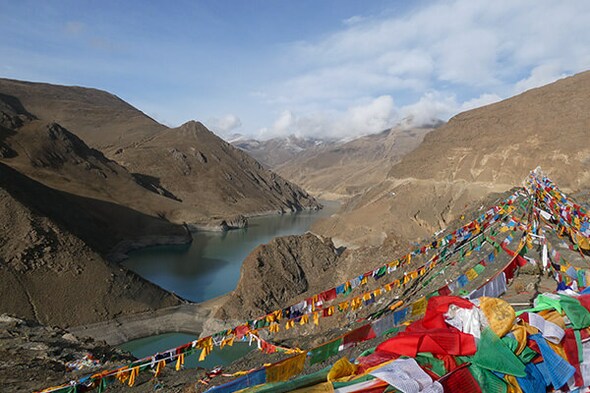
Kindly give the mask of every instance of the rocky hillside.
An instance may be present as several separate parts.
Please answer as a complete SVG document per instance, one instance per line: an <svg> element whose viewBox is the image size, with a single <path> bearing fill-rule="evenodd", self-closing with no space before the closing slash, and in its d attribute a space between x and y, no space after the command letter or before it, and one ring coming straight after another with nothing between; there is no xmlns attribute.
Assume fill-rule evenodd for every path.
<svg viewBox="0 0 590 393"><path fill-rule="evenodd" d="M159 186L171 193L175 199L182 203L183 209L175 212L171 217L172 221L202 224L213 218L219 219L238 214L253 214L267 212L288 212L311 208L318 208L319 204L305 191L263 167L256 161L245 153L222 140L200 123L192 121L177 128L164 130L131 148L122 149L113 156L140 179L158 179Z"/></svg>
<svg viewBox="0 0 590 393"><path fill-rule="evenodd" d="M426 236L445 226L470 204L477 204L481 198L491 193L504 191L523 180L529 171L539 166L566 191L587 188L590 174L590 148L586 142L590 136L590 72L585 72L527 92L501 102L459 114L443 126L428 134L421 145L392 168L382 182L350 201L339 216L318 224L315 229L321 233L335 235L344 243L378 245L394 233L408 239Z"/></svg>
<svg viewBox="0 0 590 393"><path fill-rule="evenodd" d="M92 219L81 212L75 204L71 204L56 191L47 188L20 174L13 169L0 163L0 269L0 313L6 313L45 324L64 326L78 325L112 318L125 313L144 311L179 304L179 299L132 273L109 263L65 227L69 220L80 219L78 225L71 225L84 235L84 223L92 223Z"/></svg>
<svg viewBox="0 0 590 393"><path fill-rule="evenodd" d="M304 294L320 290L336 278L333 273L338 261L338 253L330 239L322 238L309 233L299 236L291 236L275 238L267 244L261 245L248 255L242 264L240 278L237 286L228 300L218 313L217 317L223 320L230 318L241 319L259 316L278 307L288 304Z"/></svg>
<svg viewBox="0 0 590 393"><path fill-rule="evenodd" d="M17 116L17 122L7 121L2 132L0 151L5 162L50 187L119 204L152 216L165 218L171 222L218 226L222 220L237 214L245 215L318 208L318 203L304 191L269 171L239 150L226 143L210 132L200 123L190 122L174 130L163 126L115 96L99 90L0 79L0 108L7 118ZM66 163L79 166L73 171ZM35 157L27 157L31 151Z"/></svg>
<svg viewBox="0 0 590 393"><path fill-rule="evenodd" d="M90 340L80 340L62 329L50 327L41 326L33 322L11 317L4 315L0 315L0 355L3 360L0 364L0 381L2 381L2 391L6 393L13 392L34 391L48 386L53 386L61 384L68 380L82 377L84 373L96 371L101 367L115 367L129 362L132 358L120 351ZM84 368L75 371L74 365ZM92 360L86 355L92 354Z"/></svg>
<svg viewBox="0 0 590 393"><path fill-rule="evenodd" d="M0 100L7 100L17 103L38 118L47 122L58 122L65 128L73 131L90 146L100 149L107 154L119 148L131 145L166 128L137 109L114 95L107 92L95 89L72 86L64 86L4 79L0 79Z"/></svg>
<svg viewBox="0 0 590 393"><path fill-rule="evenodd" d="M105 255L121 242L143 243L176 242L185 243L191 240L183 226L172 224L164 219L166 215L158 213L180 208L180 203L150 191L140 185L128 171L96 150L90 148L80 139L57 123L48 123L36 119L14 100L0 99L0 163L5 163L3 183L13 191L21 193L26 200L26 205L33 207L54 220L61 223L95 249Z"/></svg>

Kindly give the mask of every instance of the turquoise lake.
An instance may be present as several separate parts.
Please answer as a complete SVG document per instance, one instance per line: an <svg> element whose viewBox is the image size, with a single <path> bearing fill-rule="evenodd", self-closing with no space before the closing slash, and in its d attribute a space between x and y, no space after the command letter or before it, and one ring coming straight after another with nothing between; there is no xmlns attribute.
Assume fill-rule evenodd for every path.
<svg viewBox="0 0 590 393"><path fill-rule="evenodd" d="M297 213L249 218L248 228L221 232L193 232L193 241L190 245L180 246L161 246L148 248L130 253L129 259L123 262L124 266L162 287L190 301L201 302L227 293L235 289L239 278L242 262L258 245L267 243L275 237L305 233L317 219L329 216L337 211L339 206L337 202L322 201L324 208L318 211L305 211Z"/></svg>
<svg viewBox="0 0 590 393"><path fill-rule="evenodd" d="M131 341L120 345L119 348L131 352L136 358L142 358L177 347L190 342L196 339L196 337L188 334L180 333L168 333L159 335L148 337ZM199 361L199 351L185 358L184 368L194 368L199 367L207 369L212 369L217 366L223 366L243 357L252 350L256 349L256 345L254 342L251 347L245 342L234 343L233 347L227 347L221 350L215 346L213 350L203 361Z"/></svg>
<svg viewBox="0 0 590 393"><path fill-rule="evenodd" d="M325 208L315 212L307 211L291 214L265 216L250 218L248 228L223 232L201 232L193 233L193 242L186 246L163 246L153 247L131 253L129 259L123 262L124 266L134 271L143 277L182 297L195 302L202 302L227 293L235 289L239 278L242 262L251 251L259 245L267 243L275 237L302 234L309 230L312 224L319 219L333 214L339 209L339 202L321 201ZM170 349L194 340L194 336L181 333L169 333L135 340L123 344L119 347L130 352L136 357L140 358ZM186 358L186 367L195 367L212 368L218 365L225 365L241 357L253 348L244 343L236 343L232 348L222 351L216 350L202 362L198 362L198 355Z"/></svg>

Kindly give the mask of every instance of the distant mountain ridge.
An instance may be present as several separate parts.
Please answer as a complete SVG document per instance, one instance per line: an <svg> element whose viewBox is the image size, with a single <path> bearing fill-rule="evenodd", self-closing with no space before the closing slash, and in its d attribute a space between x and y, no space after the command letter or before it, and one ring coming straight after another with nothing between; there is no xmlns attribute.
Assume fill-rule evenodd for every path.
<svg viewBox="0 0 590 393"><path fill-rule="evenodd" d="M272 169L276 168L302 155L308 155L312 152L322 151L327 147L335 145L340 142L334 139L328 139L305 137L298 137L294 135L290 135L285 137L277 137L266 140L258 140L239 135L234 135L227 139L232 145L237 147L246 152L266 167Z"/></svg>
<svg viewBox="0 0 590 393"><path fill-rule="evenodd" d="M383 180L392 166L419 145L425 135L433 129L432 127L408 128L404 124L396 127L350 140L324 140L316 138L300 138L292 136L261 141L249 139L234 139L232 143L264 163L284 177L297 184L319 197L330 199L344 199L363 191Z"/></svg>

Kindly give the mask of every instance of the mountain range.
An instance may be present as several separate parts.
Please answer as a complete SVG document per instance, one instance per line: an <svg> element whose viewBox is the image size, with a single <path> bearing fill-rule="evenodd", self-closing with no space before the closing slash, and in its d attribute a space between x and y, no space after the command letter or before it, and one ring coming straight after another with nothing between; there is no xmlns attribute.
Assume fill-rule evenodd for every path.
<svg viewBox="0 0 590 393"><path fill-rule="evenodd" d="M190 228L219 228L237 220L236 216L319 208L319 202L295 183L322 197L343 200L342 211L313 225L313 234L278 239L259 247L245 260L236 290L225 299L217 314L220 319L252 317L294 301L389 262L413 244L447 228L462 226L521 182L538 165L567 192L580 193L586 203L590 174L590 110L590 72L585 72L490 105L456 115L445 124L421 128L397 127L350 141L290 140L253 141L233 140L235 147L217 137L199 122L189 122L177 128L165 127L111 94L97 90L0 79L0 281L1 311L50 325L72 326L113 319L122 315L177 305L185 301L117 265L128 250L152 244L190 243ZM339 326L328 326L307 344L325 341L326 334L335 335ZM258 156L261 164L245 152Z"/></svg>
<svg viewBox="0 0 590 393"><path fill-rule="evenodd" d="M251 157L217 137L200 123L191 121L177 128L165 127L110 93L93 89L0 79L0 192L3 200L0 245L0 291L3 295L0 312L8 312L43 323L74 325L113 318L122 313L142 311L180 303L180 299L115 264L130 250L155 244L185 244L191 241L190 228L221 229L244 223L235 216L286 212L320 208L319 203L305 191L263 167Z"/></svg>
<svg viewBox="0 0 590 393"><path fill-rule="evenodd" d="M409 127L400 125L378 133L345 140L326 140L315 138L300 138L291 136L260 141L252 139L235 139L230 142L243 150L282 176L301 186L315 196L326 199L346 199L385 179L389 167L418 146L426 134L435 127Z"/></svg>

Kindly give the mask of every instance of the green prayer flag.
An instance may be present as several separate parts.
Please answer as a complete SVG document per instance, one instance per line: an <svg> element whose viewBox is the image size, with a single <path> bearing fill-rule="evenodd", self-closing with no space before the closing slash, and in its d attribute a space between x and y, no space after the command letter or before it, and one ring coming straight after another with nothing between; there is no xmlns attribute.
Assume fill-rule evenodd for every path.
<svg viewBox="0 0 590 393"><path fill-rule="evenodd" d="M536 306L530 309L522 310L519 311L515 314L518 316L525 312L536 312L544 310L550 310L554 309L560 313L562 312L562 306L560 300L544 294L541 294L536 297L535 302Z"/></svg>
<svg viewBox="0 0 590 393"><path fill-rule="evenodd" d="M479 341L477 344L477 352L472 358L472 363L489 370L495 371L520 377L526 377L525 366L509 347L507 347L495 333L488 327L483 330Z"/></svg>
<svg viewBox="0 0 590 393"><path fill-rule="evenodd" d="M102 393L106 391L106 389L108 386L108 382L106 378L106 377L102 378L101 378L99 382L97 387L97 391L98 393Z"/></svg>
<svg viewBox="0 0 590 393"><path fill-rule="evenodd" d="M497 376L491 371L473 364L469 366L469 370L478 383L481 388L483 392L490 393L507 393L507 383L502 379Z"/></svg>
<svg viewBox="0 0 590 393"><path fill-rule="evenodd" d="M587 309L582 306L578 300L572 297L564 295L560 295L560 303L567 316L570 320L572 324L574 329L582 329L590 326L590 313Z"/></svg>
<svg viewBox="0 0 590 393"><path fill-rule="evenodd" d="M310 352L310 364L314 365L313 364L321 362L338 353L338 349L342 342L342 337L336 340L325 344L320 347L312 349Z"/></svg>
<svg viewBox="0 0 590 393"><path fill-rule="evenodd" d="M534 358L538 355L536 352L527 346L526 345L522 352L518 355L517 355L520 360L525 364L530 362ZM505 336L501 338L501 339L504 344L511 350L512 350L515 354L519 344L517 340L511 337Z"/></svg>
<svg viewBox="0 0 590 393"><path fill-rule="evenodd" d="M425 353L419 353L415 358L416 362L420 365L428 365L431 370L438 375L441 376L445 375L448 372L444 366L444 361L436 358L430 353L423 352Z"/></svg>
<svg viewBox="0 0 590 393"><path fill-rule="evenodd" d="M478 274L478 275L482 273L485 269L484 265L478 264L473 267L473 268Z"/></svg>
<svg viewBox="0 0 590 393"><path fill-rule="evenodd" d="M333 388L336 389L342 388L348 386L355 385L359 383L375 379L375 377L369 374L363 376L353 379L355 380L350 381L340 382L332 382Z"/></svg>

